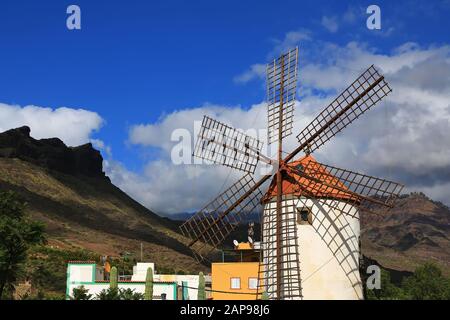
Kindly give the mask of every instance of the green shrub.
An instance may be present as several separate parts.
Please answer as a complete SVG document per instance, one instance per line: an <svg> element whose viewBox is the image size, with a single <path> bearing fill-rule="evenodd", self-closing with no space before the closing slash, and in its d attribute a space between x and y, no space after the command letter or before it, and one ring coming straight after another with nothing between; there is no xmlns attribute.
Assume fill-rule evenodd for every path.
<svg viewBox="0 0 450 320"><path fill-rule="evenodd" d="M72 300L89 300L92 298L92 294L89 294L87 289L83 286L79 286L81 287L75 288L74 287L73 292L71 297L69 298Z"/></svg>
<svg viewBox="0 0 450 320"><path fill-rule="evenodd" d="M144 294L136 292L132 289L128 288L127 289L107 288L109 289L104 289L101 291L96 295L96 299L101 300L143 300L144 298Z"/></svg>
<svg viewBox="0 0 450 320"><path fill-rule="evenodd" d="M144 298L144 294L137 292L133 292L135 291L129 288L127 289L120 289L119 292L119 299L122 300L143 300Z"/></svg>
<svg viewBox="0 0 450 320"><path fill-rule="evenodd" d="M104 289L101 291L96 295L96 299L101 300L120 300L120 293L118 289L119 288L111 288L111 287L107 289Z"/></svg>
<svg viewBox="0 0 450 320"><path fill-rule="evenodd" d="M380 289L367 290L367 300L403 300L407 298L404 293L403 289L395 285L391 282L390 273L382 268L381 271L381 278Z"/></svg>
<svg viewBox="0 0 450 320"><path fill-rule="evenodd" d="M402 286L406 294L410 299L417 300L450 300L450 280L444 277L440 269L435 264L427 263L416 269L413 275L407 278L403 281Z"/></svg>
<svg viewBox="0 0 450 320"><path fill-rule="evenodd" d="M403 279L400 288L392 283L391 283L389 271L381 269L381 289L367 290L367 299L372 300L376 299L389 300L450 300L450 279L443 276L441 271L435 264L426 263L415 270L414 274Z"/></svg>

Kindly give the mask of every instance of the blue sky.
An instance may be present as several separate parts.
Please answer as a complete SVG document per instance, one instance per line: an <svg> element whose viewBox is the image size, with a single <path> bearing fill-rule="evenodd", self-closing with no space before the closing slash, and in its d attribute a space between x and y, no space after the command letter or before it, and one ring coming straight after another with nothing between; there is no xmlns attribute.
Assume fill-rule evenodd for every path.
<svg viewBox="0 0 450 320"><path fill-rule="evenodd" d="M89 134L89 138L101 140L111 148L114 160L131 172L140 173L153 160L159 159L161 151L158 147L130 142L129 134L132 127L139 124L156 124L175 111L212 104L223 106L240 106L245 110L264 100L264 83L261 78L241 83L235 80L253 65L265 63L276 54L289 32L308 34L309 62L318 59L320 64L328 57L321 55L313 56L315 47L322 43L331 43L341 48L352 42L363 44L379 55L388 55L403 44L413 42L425 50L449 44L450 16L450 1L210 1L17 1L4 2L0 6L0 37L1 41L0 62L0 103L23 106L32 105L55 109L61 107L88 110L97 114L103 119L103 126ZM382 15L382 31L371 31L366 28L366 7L371 4L380 5ZM76 3L81 9L82 30L70 31L66 28L66 7ZM300 54L300 73L304 62Z"/></svg>

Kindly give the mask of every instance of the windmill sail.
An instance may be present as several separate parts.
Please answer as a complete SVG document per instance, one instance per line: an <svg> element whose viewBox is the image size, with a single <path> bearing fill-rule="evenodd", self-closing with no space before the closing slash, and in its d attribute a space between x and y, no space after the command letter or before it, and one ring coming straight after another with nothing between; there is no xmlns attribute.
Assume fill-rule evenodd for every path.
<svg viewBox="0 0 450 320"><path fill-rule="evenodd" d="M183 235L191 239L190 247L201 257L205 257L209 253L220 245L225 239L237 226L244 216L254 211L259 205L259 200L262 194L259 188L254 189L255 183L250 174L246 174L207 205L184 223L180 228ZM230 207L231 203L235 203L234 207Z"/></svg>
<svg viewBox="0 0 450 320"><path fill-rule="evenodd" d="M330 198L330 195L336 198L345 201L337 201L333 204L327 201L327 205L347 215L352 215L354 208L359 206L364 203L370 203L389 208L391 208L403 189L403 185L395 182L327 165L313 161L309 161L304 167L296 168L291 168L297 174L304 178L302 188L309 190L309 196L314 198L320 202L325 202L324 199Z"/></svg>
<svg viewBox="0 0 450 320"><path fill-rule="evenodd" d="M280 114L282 118L282 137L284 138L288 136L292 133L295 98L297 86L298 68L298 47L282 55L268 64L266 69L267 81L268 124L268 143L277 142L280 124Z"/></svg>
<svg viewBox="0 0 450 320"><path fill-rule="evenodd" d="M274 202L267 204L270 206L264 214L261 224L261 233L262 237L261 246L261 252L262 252L258 274L259 282L258 292L264 291L270 299L294 300L302 298L302 291L300 261L299 249L297 232L297 222L295 210L295 201L291 199L282 202L282 214L281 219L277 219L275 212L278 205ZM280 283L281 290L278 290L278 280Z"/></svg>
<svg viewBox="0 0 450 320"><path fill-rule="evenodd" d="M390 93L392 90L381 74L372 66L365 71L349 86L308 125L297 137L299 143L309 153L314 151L324 144L363 114Z"/></svg>
<svg viewBox="0 0 450 320"><path fill-rule="evenodd" d="M194 152L194 155L200 158L249 173L254 173L257 165L261 157L260 152L262 148L262 142L239 131L225 124L206 116L204 116Z"/></svg>

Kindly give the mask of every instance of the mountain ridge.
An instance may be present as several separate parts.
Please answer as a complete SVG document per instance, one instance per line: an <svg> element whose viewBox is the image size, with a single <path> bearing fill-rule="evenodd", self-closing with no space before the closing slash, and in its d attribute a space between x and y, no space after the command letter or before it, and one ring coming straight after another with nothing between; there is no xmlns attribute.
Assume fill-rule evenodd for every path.
<svg viewBox="0 0 450 320"><path fill-rule="evenodd" d="M188 240L179 234L175 223L158 215L140 204L114 185L103 171L102 164L103 160L99 151L94 149L90 143L77 147L68 147L58 138L36 140L30 136L30 127L23 127L0 133L0 189L16 191L27 203L27 211L32 218L46 223L46 232L51 246L66 248L84 248L102 255L120 256L124 252L132 252L138 257L141 242L144 248L144 259L153 262L163 267L171 267L175 265L181 270L195 272L207 269L196 262L187 246Z"/></svg>

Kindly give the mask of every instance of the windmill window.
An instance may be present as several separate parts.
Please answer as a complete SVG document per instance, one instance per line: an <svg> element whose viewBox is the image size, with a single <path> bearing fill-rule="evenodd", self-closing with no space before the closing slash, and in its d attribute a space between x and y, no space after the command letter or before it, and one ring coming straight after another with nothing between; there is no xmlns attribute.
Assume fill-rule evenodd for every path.
<svg viewBox="0 0 450 320"><path fill-rule="evenodd" d="M312 225L312 216L311 209L306 207L301 207L303 208L297 208L297 223L301 225Z"/></svg>

